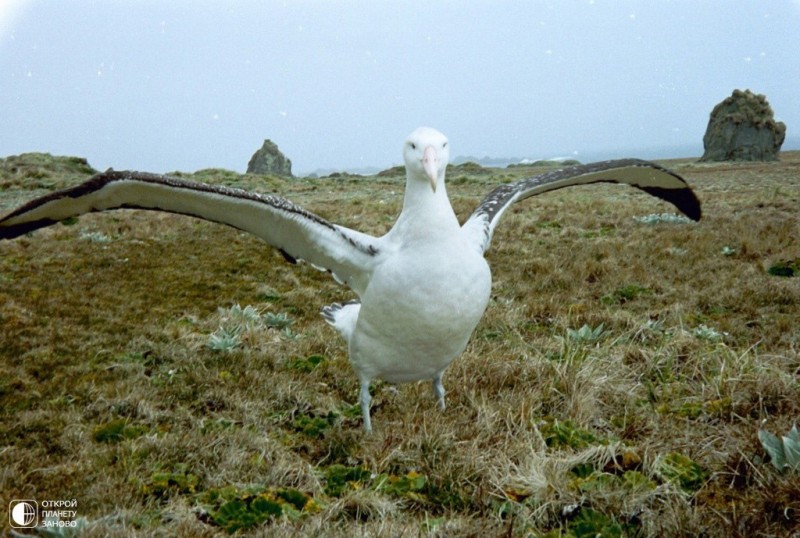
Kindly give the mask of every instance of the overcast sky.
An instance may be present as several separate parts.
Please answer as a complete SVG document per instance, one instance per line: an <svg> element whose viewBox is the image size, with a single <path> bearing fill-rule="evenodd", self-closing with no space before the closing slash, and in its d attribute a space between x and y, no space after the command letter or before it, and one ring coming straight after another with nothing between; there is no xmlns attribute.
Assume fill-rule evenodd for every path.
<svg viewBox="0 0 800 538"><path fill-rule="evenodd" d="M800 0L632 0L419 2L351 1L281 2L273 1L123 0L0 0L0 156L36 151L87 157L95 168L137 169L158 172L219 167L243 172L252 153L269 137L293 162L293 171L302 173L322 168L386 167L401 162L401 142L418 125L434 126L449 136L453 155L544 158L571 156L577 158L699 156L710 110L736 87L765 94L779 119L787 123L789 140L783 149L800 148Z"/></svg>

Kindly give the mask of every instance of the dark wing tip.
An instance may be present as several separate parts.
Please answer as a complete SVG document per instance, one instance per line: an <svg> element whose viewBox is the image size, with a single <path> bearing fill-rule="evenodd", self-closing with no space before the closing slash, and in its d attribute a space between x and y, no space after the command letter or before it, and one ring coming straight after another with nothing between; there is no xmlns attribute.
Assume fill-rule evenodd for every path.
<svg viewBox="0 0 800 538"><path fill-rule="evenodd" d="M48 219L43 219L39 220L33 221L18 224L5 226L2 225L2 220L0 220L0 239L13 239L25 234L50 225L54 224L59 221Z"/></svg>
<svg viewBox="0 0 800 538"><path fill-rule="evenodd" d="M702 217L702 212L701 203L691 188L672 189L648 186L639 188L654 196L664 200L672 204L689 218L695 221L699 221Z"/></svg>
<svg viewBox="0 0 800 538"><path fill-rule="evenodd" d="M24 214L50 202L65 198L77 198L90 192L98 190L110 182L123 178L125 173L121 172L115 172L110 170L95 175L81 184L54 192L32 200L12 211L0 217L0 239L12 239L28 233L57 223L59 219L44 218L7 225L7 221Z"/></svg>
<svg viewBox="0 0 800 538"><path fill-rule="evenodd" d="M701 203L692 189L683 177L671 170L658 164L644 160L632 158L596 163L598 165L612 165L622 167L630 166L641 168L650 168L675 178L683 186L669 188L631 183L631 185L651 195L673 204L676 208L689 218L698 222L702 217Z"/></svg>

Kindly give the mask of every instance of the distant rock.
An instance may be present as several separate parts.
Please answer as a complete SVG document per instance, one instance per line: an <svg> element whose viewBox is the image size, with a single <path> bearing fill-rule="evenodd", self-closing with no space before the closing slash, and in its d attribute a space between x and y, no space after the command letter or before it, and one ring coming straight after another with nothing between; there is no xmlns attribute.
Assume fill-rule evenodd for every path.
<svg viewBox="0 0 800 538"><path fill-rule="evenodd" d="M261 148L254 153L248 164L247 173L267 175L268 174L282 176L292 177L291 166L291 161L282 154L275 143L266 138Z"/></svg>
<svg viewBox="0 0 800 538"><path fill-rule="evenodd" d="M705 152L700 161L773 161L777 159L786 134L786 124L775 121L773 112L764 95L755 94L748 90L734 90L732 95L715 106L711 114L706 132L703 139Z"/></svg>

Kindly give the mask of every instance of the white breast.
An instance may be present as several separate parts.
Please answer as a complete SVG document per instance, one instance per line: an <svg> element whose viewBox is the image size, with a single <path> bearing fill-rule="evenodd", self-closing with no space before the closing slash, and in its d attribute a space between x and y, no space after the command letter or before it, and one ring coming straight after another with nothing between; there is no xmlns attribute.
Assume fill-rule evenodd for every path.
<svg viewBox="0 0 800 538"><path fill-rule="evenodd" d="M402 256L392 257L377 267L362 300L361 310L350 344L350 358L357 371L370 379L377 377L393 382L403 382L434 378L456 357L462 353L488 302L491 284L491 277L488 265L482 256L451 237L447 243L430 242L415 248L405 248Z"/></svg>

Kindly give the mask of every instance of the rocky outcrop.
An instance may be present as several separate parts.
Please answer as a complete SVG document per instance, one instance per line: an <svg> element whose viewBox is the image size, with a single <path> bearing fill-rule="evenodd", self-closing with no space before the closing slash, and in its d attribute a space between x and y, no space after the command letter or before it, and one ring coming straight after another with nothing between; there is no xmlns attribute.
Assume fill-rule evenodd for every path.
<svg viewBox="0 0 800 538"><path fill-rule="evenodd" d="M265 174L292 177L291 166L291 161L282 154L275 143L266 138L261 148L254 153L248 164L247 173L258 174Z"/></svg>
<svg viewBox="0 0 800 538"><path fill-rule="evenodd" d="M775 121L773 112L764 95L755 94L748 90L734 90L733 94L714 107L703 140L705 152L700 161L777 161L780 148L785 138L786 128L785 123Z"/></svg>

